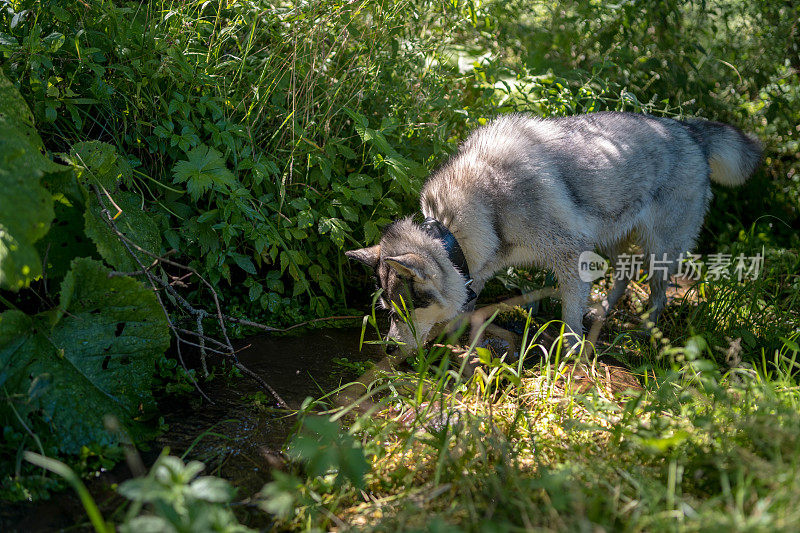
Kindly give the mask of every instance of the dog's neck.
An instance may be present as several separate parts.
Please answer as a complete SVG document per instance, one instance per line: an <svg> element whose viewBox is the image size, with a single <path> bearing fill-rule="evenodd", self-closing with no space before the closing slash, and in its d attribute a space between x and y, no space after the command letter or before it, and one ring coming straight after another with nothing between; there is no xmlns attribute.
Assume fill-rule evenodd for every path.
<svg viewBox="0 0 800 533"><path fill-rule="evenodd" d="M441 242L446 253L449 259L454 266L461 274L464 279L465 285L467 292L467 300L464 306L468 305L478 297L471 286L474 280L471 275L466 257L458 241L451 231L440 221L432 217L427 217L421 226L424 231Z"/></svg>
<svg viewBox="0 0 800 533"><path fill-rule="evenodd" d="M474 286L479 290L483 285L502 265L503 256L501 252L503 243L491 214L483 210L469 210L463 209L463 205L453 205L445 199L435 205L431 202L425 202L422 206L422 212L426 219L434 218L449 230L457 241L469 266L470 275L474 280Z"/></svg>

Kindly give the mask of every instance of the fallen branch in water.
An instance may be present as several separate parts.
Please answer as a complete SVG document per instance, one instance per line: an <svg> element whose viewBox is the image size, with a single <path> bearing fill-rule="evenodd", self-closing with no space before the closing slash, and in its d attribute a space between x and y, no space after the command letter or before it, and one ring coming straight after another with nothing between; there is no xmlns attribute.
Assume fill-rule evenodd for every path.
<svg viewBox="0 0 800 533"><path fill-rule="evenodd" d="M320 322L343 320L361 320L363 316L339 316L325 317L313 319L284 328L276 328L255 322L226 315L223 315L226 320L247 326L262 329L267 331L284 333L301 327Z"/></svg>

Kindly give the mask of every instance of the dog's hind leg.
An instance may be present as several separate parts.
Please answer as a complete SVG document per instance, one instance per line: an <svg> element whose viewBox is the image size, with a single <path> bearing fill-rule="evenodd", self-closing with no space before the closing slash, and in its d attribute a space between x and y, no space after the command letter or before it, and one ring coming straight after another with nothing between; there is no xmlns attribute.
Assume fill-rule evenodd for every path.
<svg viewBox="0 0 800 533"><path fill-rule="evenodd" d="M602 303L603 309L607 314L616 305L619 300L625 293L631 278L623 276L615 279L612 287L608 293L606 299L605 298Z"/></svg>
<svg viewBox="0 0 800 533"><path fill-rule="evenodd" d="M673 275L677 272L681 251L691 248L692 243L692 228L682 234L678 233L677 238L665 239L660 236L669 234L663 231L661 235L655 236L651 234L650 240L643 245L645 252L645 266L648 271L650 294L647 306L647 314L645 322L645 330L651 330L658 320L667 303L666 290L670 283Z"/></svg>
<svg viewBox="0 0 800 533"><path fill-rule="evenodd" d="M613 284L602 304L603 310L606 314L616 305L619 300L625 293L630 281L630 272L624 270L623 268L620 272L614 271L614 279ZM611 265L618 265L618 254L615 254L610 257Z"/></svg>
<svg viewBox="0 0 800 533"><path fill-rule="evenodd" d="M650 296L648 304L649 315L647 322L656 323L667 302L666 291L672 275L676 273L680 254L692 248L699 232L711 193L707 180L699 180L692 176L676 176L674 181L687 184L667 192L650 208L649 215L638 229L639 244L645 252L645 264L649 274Z"/></svg>
<svg viewBox="0 0 800 533"><path fill-rule="evenodd" d="M630 240L626 239L617 244L612 250L609 259L611 266L615 268L613 275L613 284L602 303L603 310L606 314L615 307L619 300L625 293L631 279L631 273L629 269L623 268L617 271L616 268L619 264L619 259L621 255L630 253L634 251L630 244Z"/></svg>
<svg viewBox="0 0 800 533"><path fill-rule="evenodd" d="M651 254L647 256L650 263L648 271L649 275L649 279L650 295L647 307L649 314L646 321L656 324L667 303L666 290L669 285L671 277L677 270L678 258L679 253L666 253L662 252L661 254Z"/></svg>
<svg viewBox="0 0 800 533"><path fill-rule="evenodd" d="M610 312L625 293L630 281L630 272L623 269L619 271L614 270L613 275L613 285L599 305L592 305L587 314L584 323L588 329L593 328L598 321L604 321ZM610 255L609 260L611 265L617 265L620 252L616 251Z"/></svg>

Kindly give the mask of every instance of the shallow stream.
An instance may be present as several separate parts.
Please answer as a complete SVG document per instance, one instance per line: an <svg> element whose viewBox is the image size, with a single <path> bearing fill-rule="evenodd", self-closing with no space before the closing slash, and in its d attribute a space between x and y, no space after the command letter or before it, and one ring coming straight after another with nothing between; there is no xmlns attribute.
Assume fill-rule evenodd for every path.
<svg viewBox="0 0 800 533"><path fill-rule="evenodd" d="M151 464L163 447L169 447L172 455L180 455L195 443L188 457L205 462L208 466L206 472L222 476L240 488L240 494L254 494L269 480L269 473L286 438L294 427L295 417L275 413L267 407L275 404L253 380L247 378L229 379L220 377L203 386L204 392L213 400L214 404L199 400L199 393L193 393L190 398L160 404L169 429L153 442L150 451L142 453L145 464ZM292 408L297 408L307 396L318 398L357 377L356 363L380 358L380 347L366 344L359 353L360 328L314 330L302 336L280 338L265 336L253 337L242 342L243 349L239 353L240 361L270 384ZM82 506L70 489L53 495L50 500L26 504L0 505L0 532L58 531L86 521ZM125 462L86 483L105 514L111 513L123 502L116 494L112 486L132 476ZM262 408L253 399L258 397L264 400Z"/></svg>

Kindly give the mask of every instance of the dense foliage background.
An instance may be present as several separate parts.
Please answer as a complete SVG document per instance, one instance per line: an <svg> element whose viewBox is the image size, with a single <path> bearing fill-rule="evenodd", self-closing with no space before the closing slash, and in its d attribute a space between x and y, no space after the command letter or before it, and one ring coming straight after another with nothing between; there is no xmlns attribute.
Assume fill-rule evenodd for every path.
<svg viewBox="0 0 800 533"><path fill-rule="evenodd" d="M110 430L97 413L113 413L136 441L145 441L158 427L154 391L186 389L192 376L163 355L170 342L168 324L195 324L174 295L165 293L166 316L141 276L131 275L160 256L194 268L218 294L226 313L278 327L365 306L370 286L362 269L346 264L344 249L376 243L382 227L398 216L414 212L421 182L473 128L502 112L523 111L546 117L614 109L678 117L696 116L729 122L757 135L766 145L764 166L742 189L717 189L700 244L700 251L766 253L769 276L750 285L707 287L708 303L696 313L680 315L675 331L698 332L721 343L726 336L744 337L745 358L757 360L797 338L799 281L797 277L800 218L800 20L795 3L765 0L585 2L375 0L298 2L241 1L0 0L0 424L3 429L0 490L4 498L29 498L50 482L36 482L21 459L24 448L67 457L86 472L119 458L120 434ZM192 280L180 287L180 299L204 309L212 297L209 286ZM116 236L106 212L129 242ZM756 303L739 314L746 296Z"/></svg>

